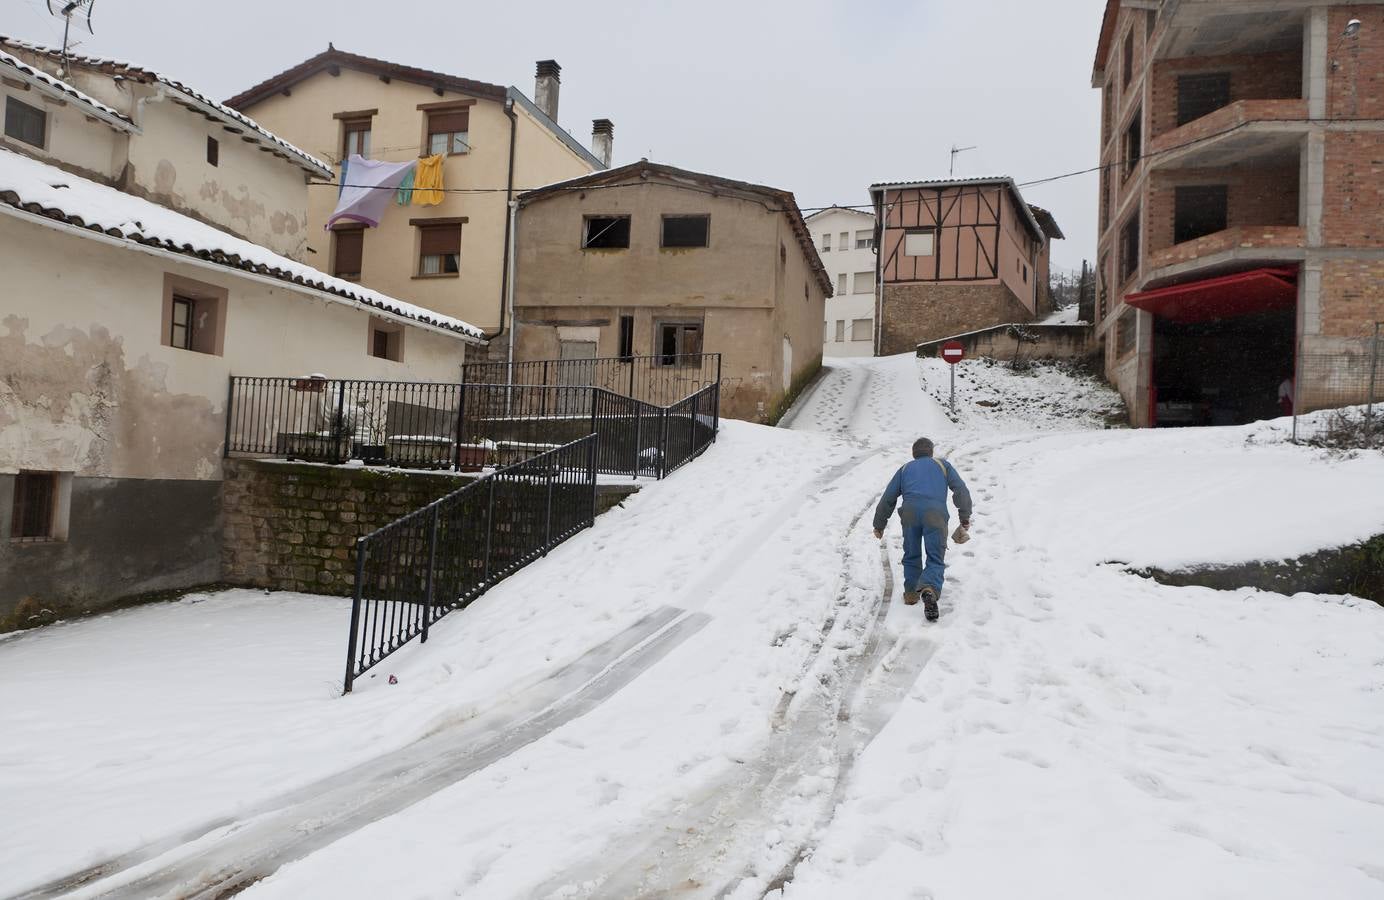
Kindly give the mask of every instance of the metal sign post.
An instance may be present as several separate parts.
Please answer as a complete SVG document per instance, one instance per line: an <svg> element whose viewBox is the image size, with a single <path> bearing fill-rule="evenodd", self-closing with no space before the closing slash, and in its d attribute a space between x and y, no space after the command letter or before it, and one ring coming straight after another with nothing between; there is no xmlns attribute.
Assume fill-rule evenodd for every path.
<svg viewBox="0 0 1384 900"><path fill-rule="evenodd" d="M964 346L960 341L952 340L943 344L941 348L941 356L951 367L950 390L950 410L953 417L956 413L956 366L965 356Z"/></svg>

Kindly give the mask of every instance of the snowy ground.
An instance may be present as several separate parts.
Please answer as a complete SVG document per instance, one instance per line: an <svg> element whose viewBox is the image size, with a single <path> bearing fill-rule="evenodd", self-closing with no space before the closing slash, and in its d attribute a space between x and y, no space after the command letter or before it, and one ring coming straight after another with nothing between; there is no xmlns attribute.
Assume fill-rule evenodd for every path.
<svg viewBox="0 0 1384 900"><path fill-rule="evenodd" d="M729 422L713 450L436 628L429 643L400 651L350 697L337 697L345 605L339 600L246 592L134 610L0 640L0 807L24 813L0 817L0 896L132 851L125 871L75 894L181 895L237 866L259 866L245 897L732 897L833 898L1384 897L1384 769L1384 609L1350 598L1162 587L1105 562L1170 565L1289 556L1384 532L1384 458L1331 456L1274 442L1276 426L1167 432L1104 430L1110 395L1049 370L1029 377L967 361L963 413L953 425L935 398L944 364L901 358L837 361L785 430ZM898 601L896 528L882 550L869 533L867 509L915 436L930 433L970 482L977 504L974 541L951 551L943 620L931 626ZM365 798L355 819L340 810L343 782Z"/></svg>

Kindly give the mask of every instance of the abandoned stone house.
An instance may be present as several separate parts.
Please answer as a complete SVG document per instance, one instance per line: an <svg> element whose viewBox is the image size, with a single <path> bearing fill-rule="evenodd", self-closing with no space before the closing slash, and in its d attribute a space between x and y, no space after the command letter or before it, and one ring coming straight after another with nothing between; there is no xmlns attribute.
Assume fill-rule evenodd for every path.
<svg viewBox="0 0 1384 900"><path fill-rule="evenodd" d="M1048 284L1050 241L1064 237L1050 213L1026 203L1012 178L996 177L874 184L869 188L878 224L877 355L913 351L920 344L997 325L1031 321L1052 310Z"/></svg>
<svg viewBox="0 0 1384 900"><path fill-rule="evenodd" d="M793 394L821 367L823 310L833 288L791 192L643 161L521 193L517 221L514 352L516 360L653 357L653 365L699 377L701 352L721 353L721 414L753 421L775 420ZM693 393L699 385L689 383L679 396Z"/></svg>
<svg viewBox="0 0 1384 900"><path fill-rule="evenodd" d="M1104 371L1124 396L1135 425L1237 424L1280 414L1279 387L1291 383L1298 412L1363 400L1365 378L1351 395L1348 374L1367 368L1374 323L1384 319L1384 232L1380 231L1379 161L1384 150L1384 9L1376 5L1318 0L1252 5L1225 3L1126 3L1108 0L1102 21L1091 81L1101 94L1097 337L1104 350Z"/></svg>
<svg viewBox="0 0 1384 900"><path fill-rule="evenodd" d="M223 450L230 375L297 376L312 373L359 378L454 382L467 349L484 344L476 327L322 273L299 261L306 247L306 178L331 174L324 164L249 120L172 79L126 64L70 56L61 79L56 52L0 38L0 103L4 108L4 133L0 140L0 630L100 606L130 595L217 581L221 576Z"/></svg>

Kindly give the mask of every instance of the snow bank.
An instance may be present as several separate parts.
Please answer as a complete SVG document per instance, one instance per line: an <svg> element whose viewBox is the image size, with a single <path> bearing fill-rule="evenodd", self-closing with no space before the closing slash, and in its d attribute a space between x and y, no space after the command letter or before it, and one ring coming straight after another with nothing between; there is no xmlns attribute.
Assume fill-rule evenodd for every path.
<svg viewBox="0 0 1384 900"><path fill-rule="evenodd" d="M1069 363L1045 360L1034 361L1025 371L1015 371L1006 364L987 358L976 358L956 363L957 428L969 433L1092 429L1125 424L1124 404L1118 393L1095 377L1082 372ZM952 366L938 358L915 359L923 387L943 408L949 405Z"/></svg>

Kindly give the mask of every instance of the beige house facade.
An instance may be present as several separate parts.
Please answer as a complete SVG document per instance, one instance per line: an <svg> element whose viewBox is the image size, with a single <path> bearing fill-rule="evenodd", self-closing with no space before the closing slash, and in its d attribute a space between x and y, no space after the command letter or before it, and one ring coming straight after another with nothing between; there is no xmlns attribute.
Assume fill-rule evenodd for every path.
<svg viewBox="0 0 1384 900"><path fill-rule="evenodd" d="M49 75L18 94L54 114L42 130L14 127L10 140L41 139L43 153L18 153L0 146L0 631L107 605L123 597L217 581L220 573L220 495L230 376L295 376L321 372L333 378L457 381L467 348L484 344L479 328L332 277L269 249L175 208L137 186L123 192L60 156L70 145L79 164L93 144L148 139L106 120L102 101ZM249 196L294 187L301 222L306 189L302 175L283 183L281 160L256 152L264 179L247 169L242 178ZM182 118L194 138L205 139L203 116ZM44 103L58 93L62 104Z"/></svg>
<svg viewBox="0 0 1384 900"><path fill-rule="evenodd" d="M792 397L821 367L823 310L833 288L791 193L642 161L521 195L518 216L514 341L516 359L653 356L653 365L679 366L678 355L716 352L722 355L721 414L752 421L775 421Z"/></svg>
<svg viewBox="0 0 1384 900"><path fill-rule="evenodd" d="M511 198L520 191L598 171L609 164L613 126L605 119L593 124L593 140L598 156L557 125L560 69L552 60L539 63L534 102L518 90L330 49L226 101L333 165L329 183L310 188L307 210L309 243L316 264L341 277L479 325L492 337L504 332ZM401 162L442 151L445 198L438 205L390 205L378 228L342 224L329 233L323 228L335 206L342 160L353 152L374 160ZM444 258L440 266L425 263L424 256Z"/></svg>
<svg viewBox="0 0 1384 900"><path fill-rule="evenodd" d="M875 222L872 214L858 209L832 207L812 213L805 220L812 234L821 258L834 287L833 295L826 303L823 343L824 354L828 357L853 357L872 356L874 347L874 313L876 289L876 270L874 248Z"/></svg>
<svg viewBox="0 0 1384 900"><path fill-rule="evenodd" d="M1048 284L1050 240L1063 237L1051 215L1026 203L1012 179L999 177L876 184L869 188L881 229L878 243L877 354L884 355L914 351L919 344L1002 324L1030 322L1052 310Z"/></svg>

